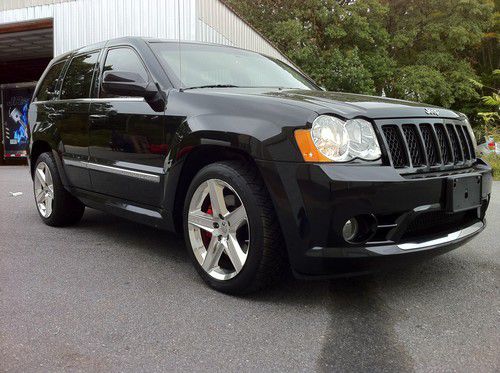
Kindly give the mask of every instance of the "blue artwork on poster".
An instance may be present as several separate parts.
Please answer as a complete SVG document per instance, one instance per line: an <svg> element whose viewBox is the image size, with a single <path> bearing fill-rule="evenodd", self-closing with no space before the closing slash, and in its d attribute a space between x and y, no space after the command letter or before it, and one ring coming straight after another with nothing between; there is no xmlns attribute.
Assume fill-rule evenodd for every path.
<svg viewBox="0 0 500 373"><path fill-rule="evenodd" d="M4 88L3 90L4 128L4 155L6 158L19 157L26 157L29 142L28 117L29 104L33 90L32 88L17 88Z"/></svg>

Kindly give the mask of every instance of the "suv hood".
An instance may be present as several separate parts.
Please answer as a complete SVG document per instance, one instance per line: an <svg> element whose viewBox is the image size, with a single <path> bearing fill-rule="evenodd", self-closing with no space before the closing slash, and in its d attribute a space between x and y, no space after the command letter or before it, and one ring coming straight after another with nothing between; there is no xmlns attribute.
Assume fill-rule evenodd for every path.
<svg viewBox="0 0 500 373"><path fill-rule="evenodd" d="M220 88L210 90L212 94L235 96L247 96L249 100L253 97L257 99L266 97L283 103L284 104L297 106L317 112L319 114L333 113L349 119L354 117L361 116L375 119L390 118L401 118L405 117L412 118L420 117L439 118L461 118L460 114L451 110L446 109L414 102L381 97L335 92L288 89L240 88ZM207 93L205 89L203 93ZM199 92L203 91L196 89Z"/></svg>

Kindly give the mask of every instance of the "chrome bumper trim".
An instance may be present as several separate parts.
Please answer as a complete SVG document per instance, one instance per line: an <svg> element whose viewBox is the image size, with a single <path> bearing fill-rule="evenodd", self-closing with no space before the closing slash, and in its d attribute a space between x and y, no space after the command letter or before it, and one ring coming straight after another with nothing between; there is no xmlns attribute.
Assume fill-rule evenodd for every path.
<svg viewBox="0 0 500 373"><path fill-rule="evenodd" d="M457 240L465 238L479 232L484 226L484 222L477 222L470 226L464 228L458 231L450 233L446 236L431 240L423 242L417 243L406 243L397 245L398 248L404 250L416 250L434 246L442 245Z"/></svg>

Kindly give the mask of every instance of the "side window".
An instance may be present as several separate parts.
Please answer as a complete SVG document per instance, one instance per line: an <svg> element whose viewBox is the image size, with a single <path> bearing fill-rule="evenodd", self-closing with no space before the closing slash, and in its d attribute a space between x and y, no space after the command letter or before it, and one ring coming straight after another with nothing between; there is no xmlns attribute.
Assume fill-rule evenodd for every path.
<svg viewBox="0 0 500 373"><path fill-rule="evenodd" d="M98 58L98 52L95 52L86 54L75 57L70 63L63 81L63 85L61 91L61 99L66 99L87 98L89 97L94 68Z"/></svg>
<svg viewBox="0 0 500 373"><path fill-rule="evenodd" d="M131 72L139 74L145 81L149 80L148 74L141 60L135 51L129 48L115 48L109 50L106 57L103 70L103 74L107 71L112 71ZM101 89L99 97L109 98L117 96L106 93Z"/></svg>
<svg viewBox="0 0 500 373"><path fill-rule="evenodd" d="M54 99L57 95L56 89L58 85L59 80L61 73L66 61L55 63L48 71L40 85L37 95L36 100L39 101L46 101Z"/></svg>

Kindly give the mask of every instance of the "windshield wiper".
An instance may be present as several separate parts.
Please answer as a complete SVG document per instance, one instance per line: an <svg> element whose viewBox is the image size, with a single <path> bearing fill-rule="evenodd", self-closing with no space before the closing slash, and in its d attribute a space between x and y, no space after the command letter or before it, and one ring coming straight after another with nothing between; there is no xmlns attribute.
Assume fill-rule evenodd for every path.
<svg viewBox="0 0 500 373"><path fill-rule="evenodd" d="M215 85L210 85L194 86L181 89L184 90L195 89L210 88L238 88L238 86L237 85L227 84L213 84Z"/></svg>

